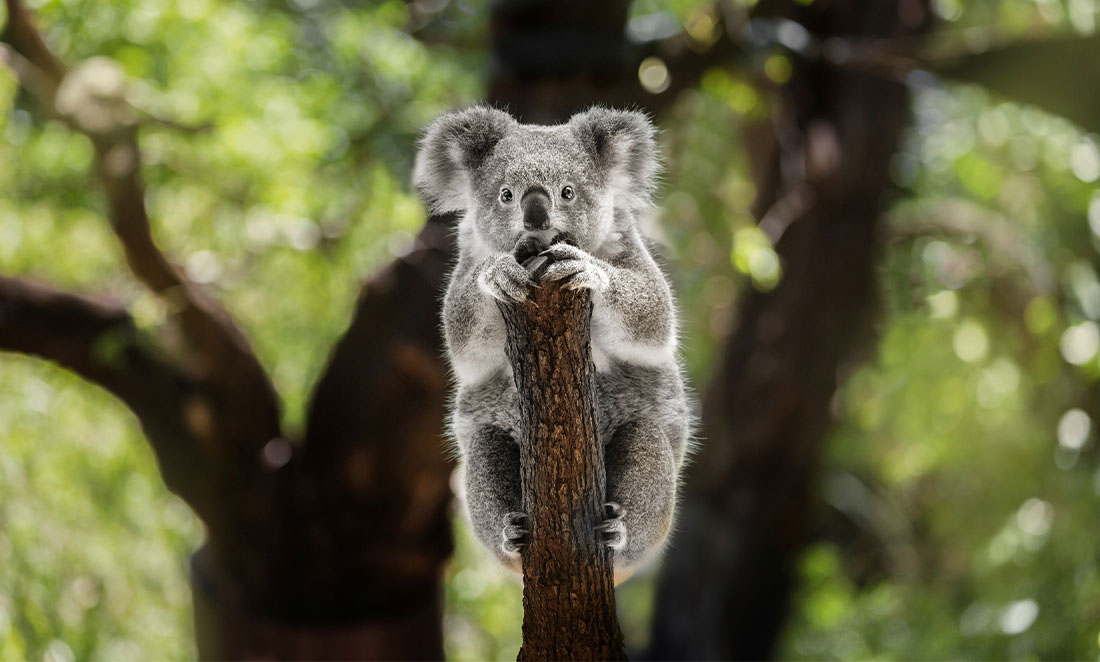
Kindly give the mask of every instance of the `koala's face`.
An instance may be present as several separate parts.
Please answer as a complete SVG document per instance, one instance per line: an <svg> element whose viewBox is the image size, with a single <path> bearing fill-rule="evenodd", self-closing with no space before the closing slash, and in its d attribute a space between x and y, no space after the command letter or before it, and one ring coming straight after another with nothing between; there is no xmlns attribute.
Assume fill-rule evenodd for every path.
<svg viewBox="0 0 1100 662"><path fill-rule="evenodd" d="M656 173L656 154L652 126L642 114L596 108L574 116L568 123L556 126L521 125L501 110L475 108L443 116L431 126L420 145L414 177L417 186L435 211L464 211L480 239L495 251L511 251L522 237L536 235L546 243L559 233L568 232L580 249L594 250L610 233L616 209L633 209L648 205Z"/></svg>
<svg viewBox="0 0 1100 662"><path fill-rule="evenodd" d="M470 202L468 213L482 239L498 250L510 250L523 236L538 235L547 245L551 238L563 232L569 232L580 248L596 247L609 233L614 212L613 195L608 189L608 172L600 168L591 155L566 126L550 127L516 125L496 146L470 179Z"/></svg>

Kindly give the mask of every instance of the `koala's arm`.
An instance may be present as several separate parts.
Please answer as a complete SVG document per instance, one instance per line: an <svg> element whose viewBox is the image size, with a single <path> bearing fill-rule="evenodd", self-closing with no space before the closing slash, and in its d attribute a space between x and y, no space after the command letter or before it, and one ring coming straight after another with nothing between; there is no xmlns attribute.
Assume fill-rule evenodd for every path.
<svg viewBox="0 0 1100 662"><path fill-rule="evenodd" d="M526 298L529 285L529 275L512 255L501 253L479 258L471 256L468 251L463 251L450 279L444 302L443 318L448 351L455 373L461 382L475 382L505 364L506 358L503 352L506 334L503 319L493 299L520 300Z"/></svg>
<svg viewBox="0 0 1100 662"><path fill-rule="evenodd" d="M569 278L569 286L593 289L594 294L593 341L599 350L618 360L637 365L662 366L675 362L676 318L669 284L635 231L624 235L615 254L604 260L565 244L557 244L547 251L555 261L548 269L544 278L551 280Z"/></svg>

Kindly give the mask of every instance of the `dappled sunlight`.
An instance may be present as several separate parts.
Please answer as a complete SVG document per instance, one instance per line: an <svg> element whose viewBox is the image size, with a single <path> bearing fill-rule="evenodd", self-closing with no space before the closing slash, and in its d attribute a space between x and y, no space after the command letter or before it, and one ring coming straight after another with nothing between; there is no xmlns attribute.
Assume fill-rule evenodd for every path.
<svg viewBox="0 0 1100 662"><path fill-rule="evenodd" d="M723 456L751 457L762 438L782 449L737 477L769 484L764 506L812 493L808 509L767 511L806 546L792 567L798 581L776 656L787 659L1096 659L1100 652L1100 443L1100 114L1092 61L1064 62L1065 80L1043 73L1044 45L1098 32L1099 0L932 0L937 21L925 53L904 39L871 46L854 37L822 39L783 15L750 19L768 3L638 0L629 4L630 86L662 104L654 115L664 168L655 211L639 221L655 239L657 259L676 287L683 368L716 420L739 422L728 438L699 426L700 444L727 443ZM180 326L180 300L141 287L126 266L94 168L119 178L139 166L153 237L185 277L223 305L280 395L282 433L263 438L249 457L272 473L297 465L317 377L352 319L363 280L395 261L419 285L430 282L415 259L426 210L409 182L418 134L440 112L478 102L503 67L492 49L494 3L431 0L347 3L330 0L105 0L28 2L52 49L73 68L58 87L53 115L35 105L6 65L0 67L0 274L117 301L132 318L134 341L188 376L194 367ZM167 491L137 419L114 397L50 363L0 354L0 660L190 660L195 654L187 558L203 541L202 525L185 503ZM800 132L797 115L821 110L782 95L817 69L896 82L911 94L909 122L879 171L852 177L889 180L879 205L812 219L814 206L846 193L819 185L852 155L841 150L845 130L861 136L873 118L852 116L849 128L818 122ZM453 556L446 568L444 631L447 656L453 660L510 659L520 645L521 587L482 550L456 511ZM656 566L618 589L620 620L630 648L645 651L659 594ZM857 273L870 305L849 328L834 321L861 302L829 297L791 255L820 257L827 277ZM882 213L867 233L867 264L849 264L828 240L854 232L847 215ZM738 513L719 534L758 515L751 486L720 492L721 475L703 491ZM140 152L122 148L97 157L95 136L140 127ZM215 415L206 399L192 398L181 416L193 431L210 433ZM698 60L689 82L676 58L702 58L727 44L731 29L740 41L720 61ZM95 349L104 366L121 362L123 340L104 333ZM815 316L755 315L748 305L804 306L811 299ZM997 46L1036 43L1023 69ZM774 458L804 461L813 469L770 475ZM732 393L761 373L770 398ZM444 377L425 372L415 388L442 394ZM790 423L814 397L823 401L820 418ZM725 391L708 389L722 369L738 370ZM773 340L804 338L788 355L775 355ZM437 313L419 311L421 328L436 329ZM828 6L823 0L797 0L802 12ZM810 241L799 233L811 222L825 228ZM831 365L822 377L809 363L824 355ZM1005 58L968 68L976 55ZM413 356L410 371L438 358Z"/></svg>

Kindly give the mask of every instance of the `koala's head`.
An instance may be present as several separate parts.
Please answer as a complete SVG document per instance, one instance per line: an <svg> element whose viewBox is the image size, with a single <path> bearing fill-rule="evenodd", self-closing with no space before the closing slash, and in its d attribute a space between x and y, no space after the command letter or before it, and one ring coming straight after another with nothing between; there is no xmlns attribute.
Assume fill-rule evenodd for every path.
<svg viewBox="0 0 1100 662"><path fill-rule="evenodd" d="M434 212L464 211L481 240L497 251L510 251L523 236L535 235L546 238L568 231L580 248L595 249L610 233L616 209L634 210L649 206L658 170L653 126L642 113L595 108L574 116L565 124L555 126L523 125L502 111L481 106L441 116L429 128L421 141L414 173L414 183Z"/></svg>

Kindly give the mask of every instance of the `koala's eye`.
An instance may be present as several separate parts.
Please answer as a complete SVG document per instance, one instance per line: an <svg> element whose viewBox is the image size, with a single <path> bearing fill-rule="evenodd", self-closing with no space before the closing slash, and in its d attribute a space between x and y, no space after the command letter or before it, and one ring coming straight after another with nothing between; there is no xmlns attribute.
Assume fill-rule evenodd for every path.
<svg viewBox="0 0 1100 662"><path fill-rule="evenodd" d="M572 186L566 186L562 189L561 194L562 198L566 200L572 200L575 196L575 192Z"/></svg>
<svg viewBox="0 0 1100 662"><path fill-rule="evenodd" d="M502 188L500 192L499 198L502 203L508 203L512 201L513 195L509 188Z"/></svg>

